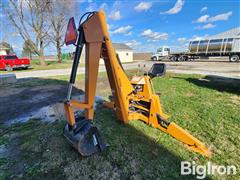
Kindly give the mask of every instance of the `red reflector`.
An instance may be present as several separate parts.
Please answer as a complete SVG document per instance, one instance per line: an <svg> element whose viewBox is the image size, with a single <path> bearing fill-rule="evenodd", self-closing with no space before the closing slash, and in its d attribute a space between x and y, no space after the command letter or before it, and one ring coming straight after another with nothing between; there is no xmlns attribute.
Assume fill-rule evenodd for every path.
<svg viewBox="0 0 240 180"><path fill-rule="evenodd" d="M70 18L67 26L67 30L65 36L65 43L66 45L75 44L75 43L77 39L77 35L78 35L75 24L74 18L72 18L74 17Z"/></svg>

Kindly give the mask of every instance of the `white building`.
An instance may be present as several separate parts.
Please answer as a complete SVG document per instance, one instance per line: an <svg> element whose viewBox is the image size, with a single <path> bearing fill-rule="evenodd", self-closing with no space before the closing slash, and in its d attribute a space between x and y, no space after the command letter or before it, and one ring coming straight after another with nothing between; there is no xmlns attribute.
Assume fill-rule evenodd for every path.
<svg viewBox="0 0 240 180"><path fill-rule="evenodd" d="M131 48L128 46L124 44L120 43L113 43L113 46L115 50L115 52L118 56L121 62L132 62L133 60L133 52L132 48Z"/></svg>
<svg viewBox="0 0 240 180"><path fill-rule="evenodd" d="M3 45L5 44L1 43L0 44L0 55L6 55L9 50L9 48Z"/></svg>
<svg viewBox="0 0 240 180"><path fill-rule="evenodd" d="M122 43L113 43L113 46L115 50L116 55L118 55L120 62L124 63L127 62L133 62L133 49L126 45ZM82 63L86 62L85 61L85 49L83 49L82 55L80 61ZM100 64L104 64L104 63L103 59L100 59Z"/></svg>

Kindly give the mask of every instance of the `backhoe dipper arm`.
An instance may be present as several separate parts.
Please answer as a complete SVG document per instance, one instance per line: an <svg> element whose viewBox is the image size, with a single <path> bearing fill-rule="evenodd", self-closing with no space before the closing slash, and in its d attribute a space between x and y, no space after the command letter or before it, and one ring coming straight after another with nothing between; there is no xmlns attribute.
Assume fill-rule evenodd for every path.
<svg viewBox="0 0 240 180"><path fill-rule="evenodd" d="M157 128L166 133L172 136L187 145L193 150L207 156L209 155L207 148L199 141L180 127L173 123L167 121L168 116L163 112L160 101L159 96L153 93L152 90L151 81L149 76L145 76L135 77L130 81L121 66L117 58L107 30L107 25L104 12L100 10L101 11L93 13L80 27L80 33L78 39L77 47L70 81L70 85L74 84L78 64L83 44L84 42L86 49L85 58L85 101L81 102L71 99L69 95L65 107L67 116L68 124L75 129L77 125L74 115L74 109L78 108L85 109L85 118L89 120L93 120L94 110L94 100L96 92L96 86L99 64L100 56L104 59L106 69L113 97L112 106L116 112L118 119L125 123L131 120L140 120L153 127ZM69 89L71 93L71 85Z"/></svg>
<svg viewBox="0 0 240 180"><path fill-rule="evenodd" d="M116 112L119 119L126 123L128 122L128 105L127 96L133 92L133 88L127 76L121 67L118 61L112 44L107 30L107 25L105 19L105 15L103 11L99 11L93 15L86 21L81 25L83 31L84 39L84 43L86 47L85 60L85 103L79 103L74 100L69 100L68 104L74 107L79 108L85 108L86 118L89 119L93 119L94 108L93 109L96 86L100 56L101 54L103 56L112 93L114 99ZM70 91L71 89L71 84L73 84L75 79L78 62L79 61L78 52L82 49L77 46L70 82ZM69 115L67 115L69 124L73 125L75 123L73 113L67 106L65 108ZM83 38L78 37L78 40Z"/></svg>

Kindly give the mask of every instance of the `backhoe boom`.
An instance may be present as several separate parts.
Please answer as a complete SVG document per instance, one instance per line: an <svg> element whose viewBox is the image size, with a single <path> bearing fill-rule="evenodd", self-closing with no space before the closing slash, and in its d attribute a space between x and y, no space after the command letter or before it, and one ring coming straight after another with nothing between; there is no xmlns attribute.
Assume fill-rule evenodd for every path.
<svg viewBox="0 0 240 180"><path fill-rule="evenodd" d="M165 71L165 64L154 64L152 68L148 74L143 76L134 76L130 82L120 63L116 55L107 30L107 25L104 12L100 10L101 11L89 14L87 20L78 27L79 33L77 47L70 82L68 97L67 101L65 103L65 107L68 123L64 131L65 136L82 155L91 155L99 150L104 150L106 147L100 136L98 131L90 121L93 120L94 112L94 100L96 92L96 87L100 56L104 59L106 70L110 85L113 98L110 102L106 102L105 106L110 107L116 112L118 119L125 123L131 120L140 120L153 127L161 130L187 145L192 150L206 156L210 156L210 153L204 144L176 124L167 120L168 116L163 111L160 101L159 96L153 93L153 89L151 83L151 78L163 75ZM83 44L86 46L85 73L85 102L81 102L71 99L71 89L75 80L78 63ZM85 109L85 117L75 119L74 112L75 109Z"/></svg>

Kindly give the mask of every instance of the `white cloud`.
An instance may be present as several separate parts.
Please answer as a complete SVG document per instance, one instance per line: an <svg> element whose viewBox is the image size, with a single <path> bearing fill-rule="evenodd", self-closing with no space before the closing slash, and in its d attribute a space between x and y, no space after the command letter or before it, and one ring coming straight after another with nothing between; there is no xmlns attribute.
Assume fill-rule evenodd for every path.
<svg viewBox="0 0 240 180"><path fill-rule="evenodd" d="M203 35L205 36L201 36L193 35L194 36L190 39L188 40L193 41L194 41L206 39L209 35L207 34Z"/></svg>
<svg viewBox="0 0 240 180"><path fill-rule="evenodd" d="M133 8L137 11L146 11L151 8L152 4L151 2L141 2L136 6Z"/></svg>
<svg viewBox="0 0 240 180"><path fill-rule="evenodd" d="M141 45L141 42L139 42L135 40L132 40L125 42L125 44L133 48L135 48L139 45Z"/></svg>
<svg viewBox="0 0 240 180"><path fill-rule="evenodd" d="M112 6L110 15L109 16L110 19L115 20L120 20L122 18L120 10L121 4L121 2L119 1L115 1Z"/></svg>
<svg viewBox="0 0 240 180"><path fill-rule="evenodd" d="M227 21L232 14L232 11L229 11L229 12L216 15L216 16L211 17L208 15L204 15L198 18L195 22L199 23L210 22L223 21Z"/></svg>
<svg viewBox="0 0 240 180"><path fill-rule="evenodd" d="M177 0L177 1L174 6L174 7L165 12L160 13L162 14L176 14L180 12L181 11L184 4L184 0Z"/></svg>
<svg viewBox="0 0 240 180"><path fill-rule="evenodd" d="M201 8L200 12L202 13L203 12L207 11L208 7L204 6L206 7Z"/></svg>
<svg viewBox="0 0 240 180"><path fill-rule="evenodd" d="M115 20L120 20L121 18L121 16L120 11L112 11L109 16L110 19Z"/></svg>
<svg viewBox="0 0 240 180"><path fill-rule="evenodd" d="M89 2L89 3L86 9L84 10L87 12L91 12L96 10L97 8L95 3Z"/></svg>
<svg viewBox="0 0 240 180"><path fill-rule="evenodd" d="M100 9L104 9L103 10L107 8L107 4L106 3L102 3L100 6Z"/></svg>
<svg viewBox="0 0 240 180"><path fill-rule="evenodd" d="M187 40L185 37L180 37L182 38L178 38L177 41L181 44L185 43Z"/></svg>
<svg viewBox="0 0 240 180"><path fill-rule="evenodd" d="M209 17L211 16L208 15L204 15L200 17L195 21L199 23L207 22Z"/></svg>
<svg viewBox="0 0 240 180"><path fill-rule="evenodd" d="M156 47L160 46L159 45L158 42L154 43L156 42L146 43L143 45L143 43L135 39L131 40L123 41L123 43L131 47L132 49L133 47L134 52L142 52L140 53L149 52L154 52L156 51Z"/></svg>
<svg viewBox="0 0 240 180"><path fill-rule="evenodd" d="M217 15L209 18L209 22L222 21L227 21L232 14L232 11L229 11L229 12Z"/></svg>
<svg viewBox="0 0 240 180"><path fill-rule="evenodd" d="M126 36L131 36L132 35L132 31L129 31L129 32L124 35Z"/></svg>
<svg viewBox="0 0 240 180"><path fill-rule="evenodd" d="M115 1L112 7L114 9L119 9L121 5L121 1Z"/></svg>
<svg viewBox="0 0 240 180"><path fill-rule="evenodd" d="M141 36L145 37L149 39L149 41L153 41L166 40L168 39L168 34L166 33L154 32L150 29L148 29L144 31L141 33Z"/></svg>
<svg viewBox="0 0 240 180"><path fill-rule="evenodd" d="M204 24L206 25L196 27L195 29L200 29L198 30L203 29L210 29L216 27L216 25L209 23L208 24Z"/></svg>
<svg viewBox="0 0 240 180"><path fill-rule="evenodd" d="M111 33L114 34L122 34L131 35L130 29L131 31L132 27L133 26L127 25L129 26L123 26L116 29Z"/></svg>

